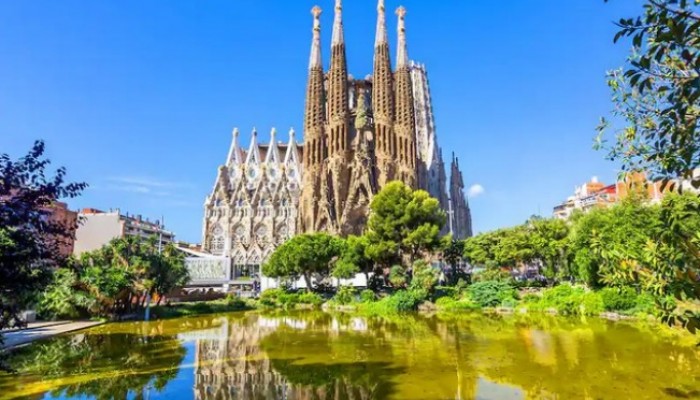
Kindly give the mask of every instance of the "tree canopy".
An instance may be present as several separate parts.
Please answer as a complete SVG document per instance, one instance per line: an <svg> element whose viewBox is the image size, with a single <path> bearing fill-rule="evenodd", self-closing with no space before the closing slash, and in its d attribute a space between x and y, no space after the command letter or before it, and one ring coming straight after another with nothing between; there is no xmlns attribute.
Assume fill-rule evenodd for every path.
<svg viewBox="0 0 700 400"><path fill-rule="evenodd" d="M0 330L10 325L23 324L18 317L19 310L25 306L30 295L45 284L49 278L48 272L50 267L54 267L66 260L59 250L62 243L74 234L75 226L69 226L51 217L51 206L60 199L77 197L86 187L85 183L66 183L66 169L61 167L54 172L49 171L50 160L44 157L45 147L43 142L37 141L26 155L14 162L7 154L0 155Z"/></svg>
<svg viewBox="0 0 700 400"><path fill-rule="evenodd" d="M700 167L700 32L700 3L695 0L645 0L643 16L620 19L617 24L620 29L614 38L615 43L623 38L631 38L633 49L624 68L608 73L608 82L613 94L613 116L623 124L615 130L615 142L609 149L609 158L622 161L624 171L641 170L651 172L654 177L669 180L679 177L690 178L693 170ZM603 117L599 130L598 145L604 147L604 136L612 124ZM700 179L696 179L694 184L700 187Z"/></svg>
<svg viewBox="0 0 700 400"><path fill-rule="evenodd" d="M366 233L369 243L367 254L378 263L386 267L408 261L410 263L415 259L439 248L441 244L440 239L440 231L446 220L445 213L441 210L438 200L431 197L425 190L413 190L401 182L395 181L387 184L373 199L370 206L371 210Z"/></svg>

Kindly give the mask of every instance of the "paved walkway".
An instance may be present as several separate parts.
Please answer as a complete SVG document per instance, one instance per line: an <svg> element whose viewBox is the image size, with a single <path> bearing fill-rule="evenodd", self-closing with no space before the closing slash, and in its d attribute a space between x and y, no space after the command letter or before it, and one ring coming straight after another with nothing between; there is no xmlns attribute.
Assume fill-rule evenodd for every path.
<svg viewBox="0 0 700 400"><path fill-rule="evenodd" d="M46 322L30 323L27 329L7 331L2 333L4 341L4 348L7 349L27 344L33 341L46 338L60 334L84 329L102 324L104 322L98 321L56 321L54 322Z"/></svg>

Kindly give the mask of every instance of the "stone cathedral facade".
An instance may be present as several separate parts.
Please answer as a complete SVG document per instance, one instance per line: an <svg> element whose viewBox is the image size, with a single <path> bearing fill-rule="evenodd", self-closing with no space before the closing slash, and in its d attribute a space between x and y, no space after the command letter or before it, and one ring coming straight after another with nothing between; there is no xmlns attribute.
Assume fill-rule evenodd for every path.
<svg viewBox="0 0 700 400"><path fill-rule="evenodd" d="M220 167L213 190L206 199L203 229L203 246L207 253L231 257L235 266L233 276L253 274L276 247L296 233L313 232L328 232L341 235L360 234L365 226L372 197L388 182L398 180L413 188L423 189L439 200L450 221L444 230L459 238L471 236L471 217L460 169L454 156L448 182L441 150L438 146L426 67L409 60L407 49L404 7L397 8L397 42L396 63L392 67L385 17L384 0L379 0L372 75L358 80L348 73L343 25L341 0L336 0L332 33L329 70L324 70L321 47L321 8L314 7L311 51L308 72L304 119L303 144L296 143L293 130L285 143L278 142L274 129L268 144L259 144L255 130L246 151L240 148L238 131L234 130L234 136L226 163Z"/></svg>

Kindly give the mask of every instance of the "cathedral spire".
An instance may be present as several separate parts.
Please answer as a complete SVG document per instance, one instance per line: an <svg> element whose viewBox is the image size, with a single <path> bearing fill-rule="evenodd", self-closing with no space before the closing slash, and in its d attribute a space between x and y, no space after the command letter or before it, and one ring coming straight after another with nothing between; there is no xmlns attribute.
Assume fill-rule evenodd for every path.
<svg viewBox="0 0 700 400"><path fill-rule="evenodd" d="M405 28L406 9L400 6L396 11L398 18L398 42L397 59L395 75L395 93L396 109L394 130L398 141L398 147L399 175L399 179L409 186L415 187L417 182L417 174L416 167L417 163L413 85L406 47Z"/></svg>
<svg viewBox="0 0 700 400"><path fill-rule="evenodd" d="M279 153L276 136L276 129L272 128L270 136L270 142L268 146L265 162L269 164L272 163L279 163L280 161Z"/></svg>
<svg viewBox="0 0 700 400"><path fill-rule="evenodd" d="M246 159L246 164L260 164L260 155L257 140L257 131L255 127L254 127L251 135L251 139Z"/></svg>
<svg viewBox="0 0 700 400"><path fill-rule="evenodd" d="M378 15L377 19L377 23L375 41L375 48L384 43L388 42L386 27L385 14L384 0L378 0L377 11Z"/></svg>
<svg viewBox="0 0 700 400"><path fill-rule="evenodd" d="M321 8L318 6L314 6L311 11L314 18L312 43L310 54L309 70L316 68L322 68L321 47L321 37L320 16L322 12Z"/></svg>
<svg viewBox="0 0 700 400"><path fill-rule="evenodd" d="M325 112L325 103L324 74L321 60L320 37L321 32L320 21L320 16L322 12L320 7L314 6L311 11L313 18L313 33L307 85L306 100L304 122L304 139L305 143L304 160L304 166L319 165L325 157L325 140L324 136Z"/></svg>
<svg viewBox="0 0 700 400"><path fill-rule="evenodd" d="M396 69L404 68L409 66L409 62L408 58L406 41L405 28L405 21L406 9L402 6L396 9L396 14L398 17L398 22L397 29L398 33L397 50L397 58Z"/></svg>
<svg viewBox="0 0 700 400"><path fill-rule="evenodd" d="M389 181L394 179L393 168L396 151L393 129L395 99L394 99L393 76L391 67L390 52L387 36L385 16L384 0L378 0L377 11L377 25L374 51L372 107L375 129L375 153L377 157L377 176L379 184L383 185Z"/></svg>
<svg viewBox="0 0 700 400"><path fill-rule="evenodd" d="M234 128L232 134L232 141L228 155L226 165L230 166L234 164L240 164L242 161L241 153L238 140L239 136L239 132L238 128Z"/></svg>
<svg viewBox="0 0 700 400"><path fill-rule="evenodd" d="M307 85L303 135L304 144L302 155L303 180L300 186L305 189L299 202L299 224L301 232L313 231L317 223L318 214L317 210L321 192L321 181L322 167L327 155L326 136L326 96L324 72L321 60L320 39L321 33L320 20L321 10L319 6L314 6L311 11L313 19L312 42ZM285 158L286 162L297 157L295 144L292 136ZM293 175L295 180L299 181L301 170L295 167L287 170L287 176Z"/></svg>
<svg viewBox="0 0 700 400"><path fill-rule="evenodd" d="M336 0L331 53L331 59L330 70L328 76L329 83L328 96L329 107L328 108L330 125L327 134L327 141L328 155L332 156L337 153L341 153L345 152L348 146L348 124L347 117L349 113L348 96L348 78L345 45L343 37L342 10L341 0Z"/></svg>
<svg viewBox="0 0 700 400"><path fill-rule="evenodd" d="M332 45L340 44L344 43L343 31L342 14L342 4L341 0L336 0L335 5L335 16L332 34Z"/></svg>

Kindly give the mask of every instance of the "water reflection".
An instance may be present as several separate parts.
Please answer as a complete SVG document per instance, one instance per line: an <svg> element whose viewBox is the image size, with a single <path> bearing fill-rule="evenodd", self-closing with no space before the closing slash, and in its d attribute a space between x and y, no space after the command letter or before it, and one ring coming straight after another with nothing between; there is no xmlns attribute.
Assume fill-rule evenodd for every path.
<svg viewBox="0 0 700 400"><path fill-rule="evenodd" d="M60 397L117 398L149 398L248 399L427 399L632 398L636 399L689 398L700 396L700 354L697 348L675 346L668 340L630 325L595 320L581 321L547 317L532 319L465 314L454 316L368 318L312 312L285 314L242 313L141 324L114 324L30 347L14 356L13 362L23 373L18 377L0 376L0 399L4 393L34 394L45 393Z"/></svg>

